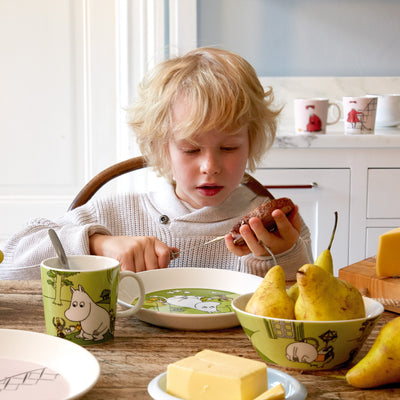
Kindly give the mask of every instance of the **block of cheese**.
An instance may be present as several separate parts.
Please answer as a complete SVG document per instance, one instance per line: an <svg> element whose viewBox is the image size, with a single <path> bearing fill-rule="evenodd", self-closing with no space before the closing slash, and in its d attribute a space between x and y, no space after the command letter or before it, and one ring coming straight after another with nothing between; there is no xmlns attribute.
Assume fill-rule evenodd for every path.
<svg viewBox="0 0 400 400"><path fill-rule="evenodd" d="M167 393L185 400L221 400L225 399L234 400L252 400L268 389L267 372L266 365L262 362L210 350L204 350L193 356L185 358L169 365L167 371Z"/></svg>
<svg viewBox="0 0 400 400"><path fill-rule="evenodd" d="M281 400L285 399L285 391L281 383L279 383L260 395L256 398L253 400Z"/></svg>
<svg viewBox="0 0 400 400"><path fill-rule="evenodd" d="M379 238L378 249L376 259L376 272L378 277L383 276L389 276L400 275L400 227L382 234Z"/></svg>

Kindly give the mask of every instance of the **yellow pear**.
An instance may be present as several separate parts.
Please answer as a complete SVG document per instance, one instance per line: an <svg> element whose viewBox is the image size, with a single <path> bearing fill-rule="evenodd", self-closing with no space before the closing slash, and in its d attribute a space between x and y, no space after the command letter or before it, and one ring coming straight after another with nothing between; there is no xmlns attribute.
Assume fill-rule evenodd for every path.
<svg viewBox="0 0 400 400"><path fill-rule="evenodd" d="M314 264L321 267L332 275L333 275L333 260L332 255L330 250L336 233L338 218L338 214L335 210L335 221L329 244L327 248L321 252L315 261ZM298 283L296 282L287 291L290 298L296 303L299 293Z"/></svg>
<svg viewBox="0 0 400 400"><path fill-rule="evenodd" d="M281 400L285 398L285 391L281 383L279 383L266 391L254 399L255 400Z"/></svg>
<svg viewBox="0 0 400 400"><path fill-rule="evenodd" d="M287 289L288 296L294 301L294 303L296 302L299 294L299 289L298 284L296 281L294 284Z"/></svg>
<svg viewBox="0 0 400 400"><path fill-rule="evenodd" d="M389 322L382 328L366 356L347 372L346 377L348 383L353 386L359 388L369 388L376 387L391 383L400 382L400 316Z"/></svg>
<svg viewBox="0 0 400 400"><path fill-rule="evenodd" d="M0 263L3 261L4 257L4 255L2 251L0 249Z"/></svg>
<svg viewBox="0 0 400 400"><path fill-rule="evenodd" d="M297 271L297 282L299 286L299 296L295 304L295 315L297 320L322 321L345 320L365 317L365 309L363 300L359 290L350 284L334 276L317 265L311 264L305 264Z"/></svg>
<svg viewBox="0 0 400 400"><path fill-rule="evenodd" d="M332 255L330 250L332 245L337 227L338 218L338 214L336 210L335 213L335 221L329 244L327 248L328 249L323 250L317 258L314 263L333 275L333 260Z"/></svg>
<svg viewBox="0 0 400 400"><path fill-rule="evenodd" d="M256 290L248 302L244 310L249 313L270 317L288 319L294 319L294 302L289 297L286 291L286 286L284 270L281 266L276 265L268 271L260 285Z"/></svg>

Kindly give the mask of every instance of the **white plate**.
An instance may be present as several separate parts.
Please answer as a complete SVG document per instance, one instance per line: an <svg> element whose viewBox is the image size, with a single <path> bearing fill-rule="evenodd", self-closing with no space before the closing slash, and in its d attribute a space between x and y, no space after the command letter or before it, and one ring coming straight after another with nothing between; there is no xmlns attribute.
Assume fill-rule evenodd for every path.
<svg viewBox="0 0 400 400"><path fill-rule="evenodd" d="M90 352L68 340L40 333L9 329L0 329L0 385L1 399L19 399L62 400L77 399L90 390L97 382L100 372L99 363ZM21 377L28 385L19 382ZM32 368L33 363L38 369Z"/></svg>
<svg viewBox="0 0 400 400"><path fill-rule="evenodd" d="M162 291L168 292L168 296L158 295L156 299L161 305L161 298L164 303L160 308L155 301L153 309L142 308L135 316L141 320L162 327L185 330L203 330L224 329L239 325L238 320L232 308L229 300L222 300L218 292L213 293L212 291L225 291L234 293L238 295L256 291L263 278L254 275L228 270L205 268L168 268L166 269L151 270L138 273L143 282L146 294ZM121 281L119 289L119 303L127 307L138 297L138 288L134 280L126 279ZM204 293L194 290L183 290L186 289L204 289ZM198 292L195 296L192 292ZM146 302L145 307L150 303Z"/></svg>
<svg viewBox="0 0 400 400"><path fill-rule="evenodd" d="M285 399L290 400L304 400L307 395L307 390L301 383L291 376L285 373L275 369L267 368L268 384L268 388L271 388L279 383L281 383L285 391ZM170 395L166 392L166 383L167 373L163 372L151 381L148 386L148 391L151 397L155 400L183 400Z"/></svg>

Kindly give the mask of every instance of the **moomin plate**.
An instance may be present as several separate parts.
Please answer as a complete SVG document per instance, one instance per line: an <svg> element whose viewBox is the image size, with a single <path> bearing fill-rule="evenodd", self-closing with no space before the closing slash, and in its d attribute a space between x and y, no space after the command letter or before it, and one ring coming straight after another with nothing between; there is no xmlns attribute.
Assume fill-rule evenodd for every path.
<svg viewBox="0 0 400 400"><path fill-rule="evenodd" d="M138 273L144 284L146 299L142 309L135 316L145 322L167 328L185 330L209 330L230 328L240 324L231 306L232 300L242 294L255 291L262 281L261 277L249 274L227 270L204 268L168 268L166 269L151 270ZM130 280L121 281L119 289L119 303L128 308L135 303L138 296L138 287Z"/></svg>

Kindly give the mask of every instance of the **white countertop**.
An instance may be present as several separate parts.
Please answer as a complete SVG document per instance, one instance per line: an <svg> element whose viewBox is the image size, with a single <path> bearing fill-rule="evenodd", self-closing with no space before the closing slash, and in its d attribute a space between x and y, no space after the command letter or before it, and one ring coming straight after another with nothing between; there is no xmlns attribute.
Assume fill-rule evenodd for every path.
<svg viewBox="0 0 400 400"><path fill-rule="evenodd" d="M400 128L377 128L374 134L366 134L348 135L341 131L333 131L326 134L295 134L292 132L278 131L273 147L278 148L345 148L400 148Z"/></svg>

